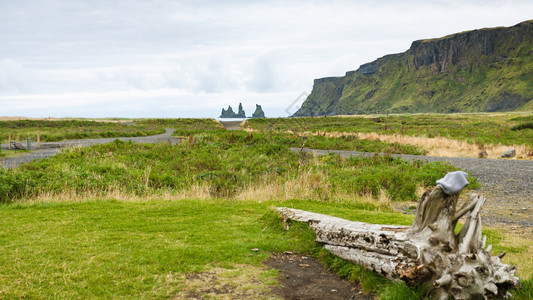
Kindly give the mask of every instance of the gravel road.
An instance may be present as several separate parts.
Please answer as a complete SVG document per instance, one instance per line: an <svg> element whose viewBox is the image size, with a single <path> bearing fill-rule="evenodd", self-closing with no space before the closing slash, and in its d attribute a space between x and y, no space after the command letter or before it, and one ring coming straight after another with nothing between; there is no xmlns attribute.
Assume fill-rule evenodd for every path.
<svg viewBox="0 0 533 300"><path fill-rule="evenodd" d="M392 155L399 156L410 161L414 160L418 160L431 162L436 161L442 161L447 162L456 167L464 170L478 179L482 187L475 192L486 197L486 202L483 208L484 220L483 222L495 225L507 225L524 227L531 231L533 227L533 161L502 159L487 159L452 157L440 157L409 155ZM320 155L325 155L329 153L337 153L342 156L347 157L354 155L363 156L370 156L375 154L351 151L325 150L305 149L304 147L303 151ZM292 148L293 151L300 151L300 148Z"/></svg>
<svg viewBox="0 0 533 300"><path fill-rule="evenodd" d="M131 141L139 143L152 143L167 142L169 141L173 144L179 144L179 138L170 136L175 129L166 129L165 133L157 135L142 137L131 137L109 138L74 140L55 142L49 142L41 143L41 149L27 153L21 152L18 155L5 158L0 162L3 168L15 168L21 164L29 162L36 159L41 159L52 156L60 152L65 148L80 147L86 147L99 144L109 143L117 139L123 141ZM31 143L31 149L37 149L37 143ZM24 147L27 143L23 143Z"/></svg>

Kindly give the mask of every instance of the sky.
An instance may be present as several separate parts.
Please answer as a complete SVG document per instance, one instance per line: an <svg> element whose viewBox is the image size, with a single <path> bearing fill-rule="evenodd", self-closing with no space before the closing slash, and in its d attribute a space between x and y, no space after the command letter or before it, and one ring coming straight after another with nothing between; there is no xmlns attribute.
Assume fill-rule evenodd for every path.
<svg viewBox="0 0 533 300"><path fill-rule="evenodd" d="M222 1L134 0L0 0L0 116L101 118L105 117L144 118L218 117L222 108L231 105L235 111L241 101L248 116L254 112L256 103L261 105L267 117L285 117L295 112L312 88L314 79L342 75L384 55L406 51L414 40L441 37L452 33L488 27L509 26L533 18L533 1L529 0L400 1L384 0L380 1L360 0L292 1L270 0L259 1L229 0Z"/></svg>

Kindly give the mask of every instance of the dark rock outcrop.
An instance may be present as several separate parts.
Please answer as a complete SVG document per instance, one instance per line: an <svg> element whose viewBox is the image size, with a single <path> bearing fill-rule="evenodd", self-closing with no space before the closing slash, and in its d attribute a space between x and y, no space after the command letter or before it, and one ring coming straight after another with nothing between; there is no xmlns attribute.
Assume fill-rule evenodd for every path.
<svg viewBox="0 0 533 300"><path fill-rule="evenodd" d="M256 104L256 109L254 113L252 114L252 118L265 118L265 115L263 110L262 109L261 105Z"/></svg>
<svg viewBox="0 0 533 300"><path fill-rule="evenodd" d="M239 103L238 113L235 113L230 105L228 108L226 111L223 107L220 117L221 118L245 118L245 111L244 111L241 103Z"/></svg>
<svg viewBox="0 0 533 300"><path fill-rule="evenodd" d="M238 112L236 117L241 118L245 118L246 116L244 109L243 111L242 103L239 103Z"/></svg>
<svg viewBox="0 0 533 300"><path fill-rule="evenodd" d="M316 79L311 93L301 107L294 115L299 116L347 114L422 112L468 112L491 111L533 110L533 89L523 88L533 84L533 19L510 27L504 27L476 30L449 35L441 38L415 41L406 52L384 56L372 62L361 65L357 70L347 72L345 76Z"/></svg>
<svg viewBox="0 0 533 300"><path fill-rule="evenodd" d="M231 106L228 106L228 108L226 111L223 107L220 117L221 118L235 118L237 115L233 110Z"/></svg>

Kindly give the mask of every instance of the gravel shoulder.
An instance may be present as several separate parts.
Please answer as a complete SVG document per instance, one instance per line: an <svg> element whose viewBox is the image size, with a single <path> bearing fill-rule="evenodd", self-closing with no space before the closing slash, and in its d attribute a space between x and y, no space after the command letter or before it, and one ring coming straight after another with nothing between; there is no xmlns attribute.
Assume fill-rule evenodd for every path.
<svg viewBox="0 0 533 300"><path fill-rule="evenodd" d="M482 187L474 192L485 196L486 200L483 210L483 222L489 225L502 226L518 226L533 232L533 161L505 159L487 159L452 157L441 157L410 155L393 155L410 161L417 160L430 162L439 161L446 162L456 167L464 170L477 178ZM351 151L304 149L302 151L318 155L326 155L330 153L336 153L345 157L349 157L353 155L360 156L371 156L376 154ZM292 148L293 151L300 151L300 148Z"/></svg>

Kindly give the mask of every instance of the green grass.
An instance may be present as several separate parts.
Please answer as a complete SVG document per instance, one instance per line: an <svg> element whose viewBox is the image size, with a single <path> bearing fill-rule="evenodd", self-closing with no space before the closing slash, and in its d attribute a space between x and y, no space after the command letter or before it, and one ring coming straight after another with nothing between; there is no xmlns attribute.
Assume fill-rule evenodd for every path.
<svg viewBox="0 0 533 300"><path fill-rule="evenodd" d="M0 206L0 296L4 298L166 298L175 295L184 288L185 279L183 275L192 272L200 272L213 267L234 268L238 265L261 266L262 262L273 252L291 251L310 254L319 258L331 269L355 282L361 282L364 291L381 294L382 299L391 299L399 295L423 295L425 290L408 288L401 284L389 282L368 271L330 255L314 241L314 235L308 228L307 224L294 224L289 232L285 231L274 212L271 206L286 206L339 216L353 220L387 224L409 224L413 217L397 213L355 209L345 204L329 204L313 201L268 202L264 203L221 200L206 201L192 200L168 201L153 199L149 201L135 201L97 200L73 203L10 204ZM524 282L525 289L516 294L527 295L531 290L531 280Z"/></svg>
<svg viewBox="0 0 533 300"><path fill-rule="evenodd" d="M179 130L188 130L194 132L205 130L219 129L223 126L218 122L211 119L140 119L131 124L109 122L106 120L97 121L81 120L59 120L55 121L39 120L0 121L0 140L8 141L10 133L12 140L25 141L29 137L33 142L37 142L37 134L40 133L40 140L43 142L52 142L64 140L95 138L130 137L146 136L164 133L164 128L173 128Z"/></svg>
<svg viewBox="0 0 533 300"><path fill-rule="evenodd" d="M268 207L275 203L249 203L220 200L214 201L185 200L179 201L153 200L145 202L93 201L78 203L60 203L4 205L0 207L0 225L3 229L0 235L0 275L0 296L5 297L46 298L51 295L60 298L73 298L160 297L169 296L183 288L179 281L170 285L163 280L167 274L180 274L203 271L209 266L233 267L238 264L260 265L272 252L295 251L303 253L317 252L313 235L305 226L286 233ZM303 208L323 207L328 211L345 211L347 208L334 208L323 203L296 202L283 204ZM364 219L368 219L368 211L361 211ZM348 215L357 216L356 211L351 210ZM252 248L259 248L260 252L252 252Z"/></svg>
<svg viewBox="0 0 533 300"><path fill-rule="evenodd" d="M211 130L191 133L191 130L176 130L172 136L187 136L194 135L198 141L204 141L219 144L229 144L243 143L255 145L260 144L274 144L297 148L303 147L317 149L340 150L383 153L396 154L405 154L420 155L426 152L414 146L407 145L403 145L396 143L389 143L378 141L359 139L354 136L327 137L318 135L308 136L303 137L296 134L274 131L248 133L243 131L233 131L229 132L224 130Z"/></svg>
<svg viewBox="0 0 533 300"><path fill-rule="evenodd" d="M472 144L484 145L488 144L519 145L527 145L533 148L533 130L529 127L531 122L531 115L517 117L512 114L503 115L499 114L465 114L463 115L417 115L383 116L374 118L354 117L301 118L261 119L252 119L247 121L247 127L267 132L283 132L289 130L301 132L309 132L318 133L322 132L349 133L359 132L368 133L373 132L381 134L398 134L433 138L439 136L459 140L464 140Z"/></svg>
<svg viewBox="0 0 533 300"><path fill-rule="evenodd" d="M308 174L313 174L308 187L313 191L312 197L325 201L333 201L337 195L358 195L371 194L377 197L383 189L392 200L415 200L418 186L428 187L434 185L436 180L456 168L443 163L425 163L418 161L412 163L388 156L364 158L355 157L348 159L335 155L331 155L315 159L311 155L291 152L287 145L256 137L249 140L244 135L240 141L240 136L228 135L229 140L202 140L192 147L163 144L140 144L119 141L87 148L72 148L46 160L35 161L10 170L0 169L0 202L11 202L46 194L58 194L68 192L77 195L89 194L102 196L115 191L128 194L144 196L172 192L186 191L193 186L206 187L212 197L232 197L259 184L275 184L282 185ZM478 186L472 178L472 189Z"/></svg>
<svg viewBox="0 0 533 300"><path fill-rule="evenodd" d="M140 136L145 136L163 133L164 129L156 126L136 125L129 125L118 123L102 122L79 120L40 121L36 120L23 120L19 121L0 121L0 139L7 141L11 133L11 140L24 141L29 138L35 143L40 133L40 142L52 142L64 140L78 139L120 137L125 136L131 137Z"/></svg>
<svg viewBox="0 0 533 300"><path fill-rule="evenodd" d="M366 119L352 118L292 119L250 121L253 127L266 132L226 132L216 121L187 119L137 120L137 126L156 129L177 128L176 136L194 136L195 145L141 144L116 141L108 144L66 150L51 158L32 162L10 170L0 169L0 204L0 218L0 298L167 298L178 294L186 285L185 273L203 271L214 267L235 268L243 265L259 268L271 252L293 251L317 256L331 269L355 282L360 282L364 291L379 294L382 299L416 299L424 296L424 287L413 288L387 281L360 267L334 257L314 242L314 235L305 224L297 224L287 233L272 210L272 206L287 206L369 223L409 225L413 216L393 212L378 204L353 201L356 196L370 194L377 197L383 190L391 200L415 200L418 186L430 187L454 167L441 163L409 162L386 155L367 158L343 158L337 155L318 157L290 151L289 147L301 147L302 138L285 130L337 132L375 129L376 124L409 133L427 127L435 131L447 124L454 128L464 122L434 118L397 117L381 123ZM305 147L331 149L397 153L414 153L419 149L382 143L364 142L349 136L329 138L316 134L305 141ZM238 201L236 196L250 188L264 186L263 192L271 192L273 187L288 189L299 183L308 194L293 194L288 201ZM529 251L523 244L508 243L499 232L486 230L495 251L505 251L518 256ZM196 185L207 189L209 197L199 200L169 200ZM508 127L531 121L528 116L515 118L503 117L498 121ZM69 129L78 133L97 124L74 123L59 135L65 136ZM514 292L519 300L531 294L532 279L524 281L525 290ZM267 285L272 283L273 272L266 271L258 275ZM24 130L35 132L40 126L26 124ZM480 187L475 178L469 178L471 188ZM110 200L117 190L124 200ZM48 202L36 203L44 195ZM516 130L527 135L530 129Z"/></svg>
<svg viewBox="0 0 533 300"><path fill-rule="evenodd" d="M257 265L268 256L268 252L295 248L301 251L306 249L288 235L267 226L260 220L267 206L225 202L191 201L174 202L135 202L99 201L83 203L23 205L10 205L1 208L1 225L3 229L0 237L1 281L0 296L5 297L47 298L53 295L58 298L72 298L163 297L171 295L181 288L179 283L168 285L164 279L167 274L179 274L202 271L207 265L230 266L237 264L250 264ZM251 248L259 248L263 251L254 255Z"/></svg>

